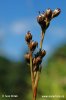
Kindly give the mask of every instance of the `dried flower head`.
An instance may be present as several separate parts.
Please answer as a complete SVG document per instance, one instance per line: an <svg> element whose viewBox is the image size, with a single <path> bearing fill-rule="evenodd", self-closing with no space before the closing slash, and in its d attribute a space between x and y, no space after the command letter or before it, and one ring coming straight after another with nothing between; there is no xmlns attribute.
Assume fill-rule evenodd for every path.
<svg viewBox="0 0 66 100"><path fill-rule="evenodd" d="M29 62L30 64L30 53L26 53L25 56L24 56L28 64Z"/></svg>
<svg viewBox="0 0 66 100"><path fill-rule="evenodd" d="M46 51L44 50L43 49L40 53L41 58L42 58L46 55Z"/></svg>
<svg viewBox="0 0 66 100"><path fill-rule="evenodd" d="M41 64L42 60L40 56L36 58L36 63L37 65Z"/></svg>
<svg viewBox="0 0 66 100"><path fill-rule="evenodd" d="M30 43L31 39L32 41L32 36L30 32L31 31L28 31L25 37L26 42L29 43Z"/></svg>
<svg viewBox="0 0 66 100"><path fill-rule="evenodd" d="M29 45L30 50L33 51L35 50L38 45L38 42L31 41Z"/></svg>
<svg viewBox="0 0 66 100"><path fill-rule="evenodd" d="M48 22L47 18L50 16L47 14L48 12L46 14L46 12L42 14L41 14L37 17L37 21L41 27L41 28L44 32L48 27L50 23L51 22Z"/></svg>
<svg viewBox="0 0 66 100"><path fill-rule="evenodd" d="M52 14L52 18L53 18L59 15L61 11L58 7L57 9L54 10Z"/></svg>
<svg viewBox="0 0 66 100"><path fill-rule="evenodd" d="M49 7L46 11L46 16L48 21L49 20L50 21L52 17L52 11Z"/></svg>
<svg viewBox="0 0 66 100"><path fill-rule="evenodd" d="M41 49L35 54L35 58L39 56L42 58L46 55L46 51L45 50L41 50Z"/></svg>
<svg viewBox="0 0 66 100"><path fill-rule="evenodd" d="M33 65L37 65L36 66L41 64L42 60L43 59L39 56L33 59Z"/></svg>
<svg viewBox="0 0 66 100"><path fill-rule="evenodd" d="M49 27L51 19L59 15L61 11L59 8L55 9L52 13L52 11L49 7L45 12L41 14L37 17L37 21L41 27L43 32L45 32L45 30Z"/></svg>
<svg viewBox="0 0 66 100"><path fill-rule="evenodd" d="M42 58L40 56L36 58L33 58L33 71L39 71L40 67L39 65L41 64L42 60Z"/></svg>

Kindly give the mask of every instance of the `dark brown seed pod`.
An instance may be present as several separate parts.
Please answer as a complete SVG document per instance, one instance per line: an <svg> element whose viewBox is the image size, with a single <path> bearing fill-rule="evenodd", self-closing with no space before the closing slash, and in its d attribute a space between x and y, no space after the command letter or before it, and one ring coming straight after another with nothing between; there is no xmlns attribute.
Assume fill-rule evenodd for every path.
<svg viewBox="0 0 66 100"><path fill-rule="evenodd" d="M33 51L35 50L38 45L38 42L31 41L29 45L30 50Z"/></svg>
<svg viewBox="0 0 66 100"><path fill-rule="evenodd" d="M33 65L37 65L36 66L41 64L42 60L40 56L38 56L38 57L33 59Z"/></svg>
<svg viewBox="0 0 66 100"><path fill-rule="evenodd" d="M42 50L40 54L41 58L42 58L46 55L46 51L44 50Z"/></svg>
<svg viewBox="0 0 66 100"><path fill-rule="evenodd" d="M54 10L52 14L52 18L53 18L59 15L61 11L58 7L57 9Z"/></svg>
<svg viewBox="0 0 66 100"><path fill-rule="evenodd" d="M50 22L47 22L49 21L45 19L47 19L46 14L45 12L44 14L42 14L37 17L37 21L41 27L41 28L44 32L49 26Z"/></svg>
<svg viewBox="0 0 66 100"><path fill-rule="evenodd" d="M40 25L44 19L43 18L40 14L37 18L37 21Z"/></svg>
<svg viewBox="0 0 66 100"><path fill-rule="evenodd" d="M42 60L40 56L36 58L36 65L40 65L42 61Z"/></svg>
<svg viewBox="0 0 66 100"><path fill-rule="evenodd" d="M25 37L26 42L29 43L30 43L31 39L32 41L32 36L30 32L31 31L28 31Z"/></svg>
<svg viewBox="0 0 66 100"><path fill-rule="evenodd" d="M52 16L52 11L49 7L46 11L46 14L47 20L51 20Z"/></svg>
<svg viewBox="0 0 66 100"><path fill-rule="evenodd" d="M42 60L40 56L38 57L33 59L33 71L39 71L39 65L41 64Z"/></svg>
<svg viewBox="0 0 66 100"><path fill-rule="evenodd" d="M26 54L24 55L26 56L24 56L28 64L29 62L30 64L30 54L28 53Z"/></svg>
<svg viewBox="0 0 66 100"><path fill-rule="evenodd" d="M41 50L41 48L35 55L34 53L35 57L36 58L40 56L42 58L46 55L46 51L45 50Z"/></svg>

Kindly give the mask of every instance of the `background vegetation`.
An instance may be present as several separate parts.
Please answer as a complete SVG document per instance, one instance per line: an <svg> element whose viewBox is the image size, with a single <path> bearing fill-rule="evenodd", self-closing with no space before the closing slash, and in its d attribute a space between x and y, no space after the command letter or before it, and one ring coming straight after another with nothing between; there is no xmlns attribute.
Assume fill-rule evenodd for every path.
<svg viewBox="0 0 66 100"><path fill-rule="evenodd" d="M19 62L15 63L17 62L12 62L7 59L3 57L0 57L0 100L31 100L32 95L31 88L31 82L30 77L29 66L28 68L25 61ZM43 64L43 68L41 73L40 78L38 89L38 91L37 100L66 100L66 97L62 98L42 98L42 95L62 95L66 96L66 45L65 45L62 47L58 48L55 52L48 60L46 64L44 62ZM16 95L18 95L18 98L2 98L3 93L4 94L9 95L11 94Z"/></svg>

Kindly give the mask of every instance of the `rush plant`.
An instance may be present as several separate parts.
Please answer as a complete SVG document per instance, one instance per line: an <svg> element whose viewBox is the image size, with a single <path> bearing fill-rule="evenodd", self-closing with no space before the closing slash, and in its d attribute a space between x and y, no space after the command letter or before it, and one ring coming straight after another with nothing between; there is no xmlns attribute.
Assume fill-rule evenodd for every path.
<svg viewBox="0 0 66 100"><path fill-rule="evenodd" d="M46 31L49 26L52 19L56 17L60 14L61 10L58 8L53 11L49 8L50 9L48 9L44 12L38 15L40 16L37 16L37 21L41 28L41 37L40 44L40 48L39 48L37 53L34 53L35 50L37 46L38 48L38 42L32 40L33 37L30 31L29 30L25 36L25 40L27 44L29 49L28 53L25 54L25 58L27 62L30 67L31 77L32 84L33 98L32 100L36 100L37 94L38 83L40 75L41 70L42 68L41 64L44 56L46 55L46 51L42 49L43 42L45 34Z"/></svg>

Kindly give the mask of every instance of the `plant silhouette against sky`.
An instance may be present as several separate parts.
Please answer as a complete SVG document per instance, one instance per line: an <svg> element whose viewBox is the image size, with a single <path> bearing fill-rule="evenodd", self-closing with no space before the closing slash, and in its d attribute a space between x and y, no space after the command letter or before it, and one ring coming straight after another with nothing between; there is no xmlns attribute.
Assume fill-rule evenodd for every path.
<svg viewBox="0 0 66 100"><path fill-rule="evenodd" d="M46 51L43 49L42 48L44 38L46 31L49 26L52 19L56 17L60 14L61 10L58 8L53 11L49 8L50 9L48 9L44 12L38 15L40 16L37 16L37 21L41 28L41 33L40 48L39 47L38 52L34 53L34 52L36 48L37 46L38 48L38 42L32 40L33 37L30 31L29 30L25 36L25 40L27 44L29 49L28 53L25 54L25 58L27 62L27 63L30 67L31 77L32 84L33 98L32 100L36 100L37 94L38 83L40 75L40 74L42 67L41 63L42 63L43 58L46 54Z"/></svg>

